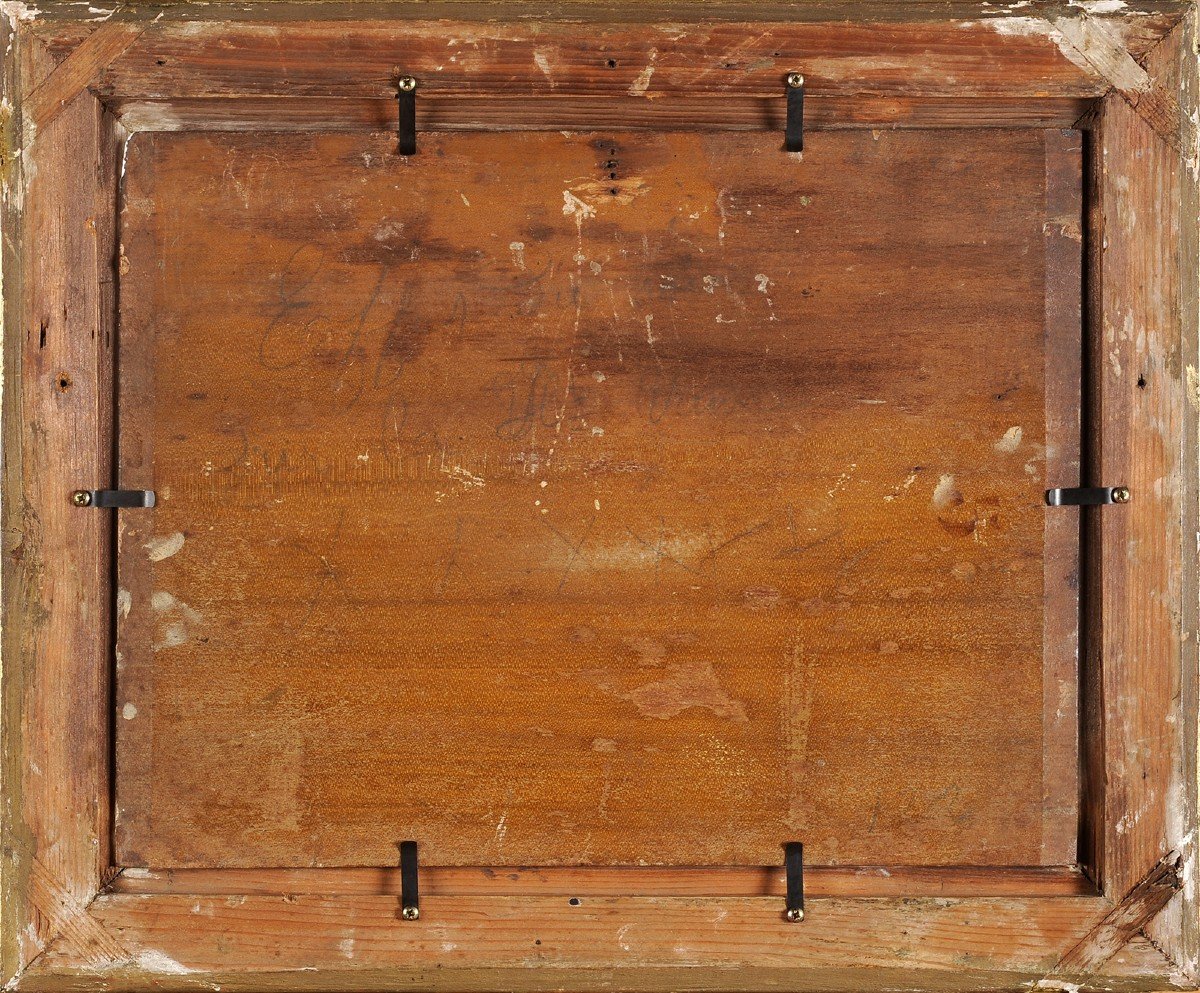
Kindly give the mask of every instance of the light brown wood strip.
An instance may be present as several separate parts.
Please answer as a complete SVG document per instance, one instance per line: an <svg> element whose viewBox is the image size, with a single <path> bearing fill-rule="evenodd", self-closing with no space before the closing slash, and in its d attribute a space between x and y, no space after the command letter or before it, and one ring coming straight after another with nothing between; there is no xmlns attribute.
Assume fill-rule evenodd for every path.
<svg viewBox="0 0 1200 993"><path fill-rule="evenodd" d="M1200 449L1200 353L1200 173L1193 163L1200 154L1200 145L1193 145L1191 164L1186 156L1176 175L1179 186L1178 200L1163 206L1174 209L1179 220L1179 235L1172 262L1179 274L1176 295L1179 375L1171 381L1176 397L1171 401L1180 410L1179 461L1178 529L1171 518L1170 536L1181 543L1179 566L1180 683L1177 697L1173 698L1176 736L1166 826L1166 844L1186 855L1180 867L1184 894L1174 899L1145 928L1147 934L1195 984L1200 982L1200 909L1196 897L1200 873L1190 839L1196 838L1200 817L1197 734L1200 722L1188 718L1200 711L1200 592L1200 557L1193 538L1200 532L1200 473L1193 471L1193 460ZM1146 67L1164 87L1179 95L1183 116L1190 121L1200 120L1200 74L1197 70L1200 35L1200 11L1194 9L1147 58ZM1169 314L1163 321L1168 334L1172 323Z"/></svg>
<svg viewBox="0 0 1200 993"><path fill-rule="evenodd" d="M652 101L589 96L564 96L552 91L536 98L503 96L442 96L422 92L416 113L420 131L588 130L617 128L623 130L766 130L779 132L781 144L785 109L782 97L682 94ZM242 96L237 98L111 99L110 105L129 131L287 131L304 132L386 131L395 129L397 109L395 99ZM806 129L881 128L1070 127L1087 113L1095 101L1077 97L1027 99L1002 95L983 97L926 97L858 93L807 96L805 112Z"/></svg>
<svg viewBox="0 0 1200 993"><path fill-rule="evenodd" d="M34 913L39 900L81 906L97 892L109 863L107 604L104 592L110 569L108 523L103 515L80 512L69 500L73 488L107 483L111 469L111 393L107 370L112 341L111 284L112 236L118 156L112 124L91 94L81 93L39 131L37 143L23 151L17 186L6 187L4 266L6 303L4 437L5 459L4 651L5 813L5 886L5 929L18 946L13 960L6 941L5 969L35 957L61 921L49 905ZM30 88L51 69L39 46L26 38L17 41L24 87Z"/></svg>
<svg viewBox="0 0 1200 993"><path fill-rule="evenodd" d="M420 872L421 893L434 896L492 895L627 896L784 896L784 873L778 867L716 868L597 867L531 868L451 867L422 866ZM805 894L814 897L916 897L1093 896L1096 890L1077 870L1067 867L994 869L955 867L945 869L895 866L887 867L809 867L805 874ZM281 869L199 869L153 870L132 868L123 870L109 885L109 892L134 894L241 895L400 895L398 868Z"/></svg>
<svg viewBox="0 0 1200 993"><path fill-rule="evenodd" d="M129 157L122 320L122 479L160 493L153 512L123 515L118 742L118 850L125 865L395 864L397 840L416 836L429 864L771 864L786 837L804 837L812 863L1038 863L1043 856L1044 136L978 133L814 135L804 163L784 157L771 137L489 135L424 139L420 156L398 160L390 137L137 137Z"/></svg>
<svg viewBox="0 0 1200 993"><path fill-rule="evenodd" d="M535 967L539 970L569 967L599 970L683 966L700 969L765 968L793 971L793 982L808 970L892 968L899 957L912 972L959 972L967 960L977 969L1016 972L1048 970L1103 911L1100 899L871 901L815 900L802 926L786 924L776 899L580 898L574 906L567 897L423 898L421 920L411 926L399 920L396 898L220 897L115 895L98 898L91 911L106 928L118 934L148 972L179 976L243 970L252 974L315 968L327 983L344 970L389 968L406 970ZM75 965L67 954L49 964L63 970Z"/></svg>
<svg viewBox="0 0 1200 993"><path fill-rule="evenodd" d="M1195 533L1181 534L1184 398L1180 346L1178 266L1163 260L1177 258L1180 216L1166 205L1180 201L1182 165L1178 156L1121 97L1105 100L1098 163L1103 216L1100 320L1093 346L1093 370L1100 396L1093 426L1100 439L1093 472L1096 483L1130 486L1132 502L1093 514L1099 531L1102 641L1105 789L1103 877L1105 893L1118 900L1166 853L1180 795L1168 784L1179 781L1180 615L1183 547Z"/></svg>
<svg viewBox="0 0 1200 993"><path fill-rule="evenodd" d="M1108 79L1089 62L1064 55L1055 26L1033 17L995 18L972 21L911 23L756 23L751 17L739 23L673 21L659 24L595 24L583 29L575 22L540 21L535 28L520 20L448 25L435 20L306 21L287 24L223 22L153 25L99 79L96 90L108 99L253 95L392 98L399 74L417 75L424 96L479 96L600 95L630 103L698 93L737 94L782 99L785 74L800 69L813 95L871 93L890 96L954 96L1097 97L1109 89Z"/></svg>

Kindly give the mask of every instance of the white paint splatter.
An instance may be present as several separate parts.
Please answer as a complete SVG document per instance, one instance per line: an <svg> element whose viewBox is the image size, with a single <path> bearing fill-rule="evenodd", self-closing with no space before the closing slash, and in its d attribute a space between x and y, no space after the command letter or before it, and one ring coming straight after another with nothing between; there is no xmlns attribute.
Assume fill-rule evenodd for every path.
<svg viewBox="0 0 1200 993"><path fill-rule="evenodd" d="M116 601L119 615L121 619L127 618L130 612L132 604L132 596L130 591L125 589L118 589Z"/></svg>
<svg viewBox="0 0 1200 993"><path fill-rule="evenodd" d="M136 718L138 712L136 706L130 702L124 704L122 711L122 717L126 720L132 720Z"/></svg>
<svg viewBox="0 0 1200 993"><path fill-rule="evenodd" d="M954 476L947 474L941 476L933 492L932 500L934 507L943 508L950 505L958 495L955 486Z"/></svg>
<svg viewBox="0 0 1200 993"><path fill-rule="evenodd" d="M577 223L581 223L585 219L595 217L595 209L566 189L563 193L564 203L562 214L568 216L575 216Z"/></svg>
<svg viewBox="0 0 1200 993"><path fill-rule="evenodd" d="M655 68L654 64L657 57L657 50L652 48L649 53L649 60L647 65L635 79L627 91L630 96L645 96L649 88Z"/></svg>
<svg viewBox="0 0 1200 993"><path fill-rule="evenodd" d="M176 975L185 975L196 971L187 967L160 951L148 949L137 953L135 960L138 967L149 972Z"/></svg>
<svg viewBox="0 0 1200 993"><path fill-rule="evenodd" d="M766 295L773 283L765 274L759 273L754 278L758 285L757 284L758 291Z"/></svg>
<svg viewBox="0 0 1200 993"><path fill-rule="evenodd" d="M1012 453L1017 449L1021 442L1023 434L1023 430L1021 426L1014 426L1009 428L999 440L995 443L994 447L996 451L1004 453Z"/></svg>
<svg viewBox="0 0 1200 993"><path fill-rule="evenodd" d="M519 241L514 241L510 243L509 248L513 255L513 261L515 265L521 269L526 269L525 256L524 258L525 247L524 243Z"/></svg>
<svg viewBox="0 0 1200 993"><path fill-rule="evenodd" d="M178 531L169 535L153 538L144 545L147 551L149 560L153 562L161 561L174 555L182 549L185 543L185 536Z"/></svg>

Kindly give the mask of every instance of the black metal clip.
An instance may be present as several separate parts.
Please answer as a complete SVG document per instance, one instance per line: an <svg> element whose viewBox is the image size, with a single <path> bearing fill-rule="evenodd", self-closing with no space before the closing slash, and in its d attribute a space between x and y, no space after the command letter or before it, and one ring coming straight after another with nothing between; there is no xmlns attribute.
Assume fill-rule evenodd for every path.
<svg viewBox="0 0 1200 993"><path fill-rule="evenodd" d="M787 98L785 137L785 152L804 152L804 125L803 121L804 105L804 75L794 71L786 76Z"/></svg>
<svg viewBox="0 0 1200 993"><path fill-rule="evenodd" d="M786 889L785 908L785 920L793 923L803 921L804 917L803 872L803 845L799 842L788 842L784 844Z"/></svg>
<svg viewBox="0 0 1200 993"><path fill-rule="evenodd" d="M398 153L407 156L416 154L415 94L417 87L417 80L411 76L404 76L398 80Z"/></svg>
<svg viewBox="0 0 1200 993"><path fill-rule="evenodd" d="M78 507L115 508L151 508L155 506L155 492L148 490L77 490L72 495L72 503Z"/></svg>
<svg viewBox="0 0 1200 993"><path fill-rule="evenodd" d="M416 841L404 841L399 844L401 877L401 919L408 921L419 920L418 850Z"/></svg>
<svg viewBox="0 0 1200 993"><path fill-rule="evenodd" d="M1047 490L1045 494L1046 504L1050 506L1098 506L1129 503L1132 493L1125 485L1115 487L1091 487L1059 488Z"/></svg>

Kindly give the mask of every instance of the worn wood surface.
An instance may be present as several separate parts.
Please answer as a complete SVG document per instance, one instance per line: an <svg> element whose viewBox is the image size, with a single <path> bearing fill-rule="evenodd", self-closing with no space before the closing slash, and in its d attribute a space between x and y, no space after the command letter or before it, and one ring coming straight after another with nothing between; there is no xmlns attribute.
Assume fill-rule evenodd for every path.
<svg viewBox="0 0 1200 993"><path fill-rule="evenodd" d="M1073 486L1080 480L1082 331L1083 135L1076 131L1047 131L1045 226L1045 389L1046 477L1050 486ZM1059 508L1065 512L1046 513L1044 557L1044 636L1043 727L1046 761L1043 774L1044 832L1042 862L1070 864L1077 862L1080 793L1079 762L1079 649L1080 521L1077 509Z"/></svg>
<svg viewBox="0 0 1200 993"><path fill-rule="evenodd" d="M618 866L614 867L513 868L432 866L421 869L420 888L423 895L454 896L470 895L651 896L784 896L785 876L780 867L711 867L699 868ZM1096 895L1095 887L1074 867L1015 868L878 866L874 867L809 867L805 871L805 895L817 897L1055 897ZM400 895L399 868L384 868L254 869L124 869L105 889L112 893L208 895Z"/></svg>
<svg viewBox="0 0 1200 993"><path fill-rule="evenodd" d="M1069 126L1113 85L1101 66L1067 41L1048 13L958 20L846 19L827 9L822 19L758 17L742 7L740 18L705 17L682 9L657 21L630 15L581 24L578 18L534 20L522 6L495 9L492 20L455 22L381 15L345 21L332 8L309 7L306 19L290 21L252 7L241 20L166 18L151 25L97 76L93 88L130 129L331 130L388 128L394 120L395 79L409 73L421 80L418 111L422 128L508 129L781 127L786 72L804 71L812 127L954 126ZM1154 15L1115 21L1107 30L1127 60L1162 34L1165 23ZM76 51L90 26L50 20L39 27L52 53ZM117 21L98 30L123 31Z"/></svg>
<svg viewBox="0 0 1200 993"><path fill-rule="evenodd" d="M771 137L470 136L424 139L420 156L396 158L391 139L139 135L128 154L121 327L122 483L158 491L156 510L121 514L117 725L118 857L121 864L168 866L394 864L398 839L418 837L428 864L777 864L783 839L803 837L812 863L1039 864L1048 821L1071 810L1044 807L1044 767L1075 764L1073 743L1043 737L1044 252L1046 156L1075 154L1041 133L815 136L804 162L781 154Z"/></svg>
<svg viewBox="0 0 1200 993"><path fill-rule="evenodd" d="M1181 889L1179 871L1182 859L1178 852L1170 852L1156 863L1147 875L1132 888L1079 943L1065 955L1056 968L1056 973L1062 975L1090 975L1101 969L1109 959L1124 947L1133 936L1139 934L1146 925L1154 919Z"/></svg>
<svg viewBox="0 0 1200 993"><path fill-rule="evenodd" d="M972 965L1016 975L1049 970L1103 912L1100 898L1043 899L813 900L803 926L785 923L779 899L597 898L539 897L431 897L422 900L421 920L410 926L399 921L396 897L247 897L110 895L98 897L91 909L96 920L122 942L131 965L144 958L146 971L162 973L166 982L193 974L224 984L225 977L251 982L263 974L290 972L295 983L305 980L299 971L316 968L325 982L343 987L354 982L354 969L391 969L396 979L426 970L530 968L540 972L570 967L597 971L685 966L707 971L738 968L773 970L795 988L808 988L821 973L855 967L867 974L903 963L912 985L924 974L958 974ZM43 962L46 969L69 970L83 965L66 949Z"/></svg>
<svg viewBox="0 0 1200 993"><path fill-rule="evenodd" d="M71 924L105 879L111 861L108 781L110 521L71 506L72 488L108 483L112 462L110 354L114 319L112 266L119 152L112 120L90 93L73 96L18 159L12 148L32 135L6 103L4 199L3 582L3 854L4 980L37 955L55 933ZM5 63L7 92L30 93L53 69L53 61L26 36L8 36Z"/></svg>
<svg viewBox="0 0 1200 993"><path fill-rule="evenodd" d="M1133 500L1118 513L1091 513L1097 552L1093 579L1096 636L1089 668L1102 674L1103 723L1093 729L1102 742L1103 793L1093 800L1102 805L1099 859L1105 893L1119 901L1173 846L1185 843L1179 829L1194 812L1195 781L1184 782L1185 750L1194 751L1194 725L1183 733L1181 652L1183 641L1196 635L1182 630L1183 576L1195 570L1195 478L1184 481L1186 398L1185 340L1180 309L1181 278L1179 260L1182 215L1173 207L1183 196L1186 165L1122 97L1109 97L1104 104L1095 166L1099 211L1096 325L1091 336L1093 388L1091 473L1096 483L1129 485Z"/></svg>

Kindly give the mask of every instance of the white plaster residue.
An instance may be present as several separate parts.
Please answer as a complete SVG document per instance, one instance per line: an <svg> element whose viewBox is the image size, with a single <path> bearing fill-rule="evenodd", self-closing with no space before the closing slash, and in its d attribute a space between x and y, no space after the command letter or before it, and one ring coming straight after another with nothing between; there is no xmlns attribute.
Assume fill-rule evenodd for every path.
<svg viewBox="0 0 1200 993"><path fill-rule="evenodd" d="M179 975L185 975L196 971L187 967L160 951L147 949L139 952L135 959L137 966L145 971L164 974Z"/></svg>
<svg viewBox="0 0 1200 993"><path fill-rule="evenodd" d="M552 71L548 55L546 50L542 48L537 48L534 52L533 58L536 65L546 78L552 90L556 88L556 83L553 77Z"/></svg>
<svg viewBox="0 0 1200 993"><path fill-rule="evenodd" d="M347 937L339 942L339 950L344 957L348 959L353 959L354 955L354 951L355 941L353 937Z"/></svg>
<svg viewBox="0 0 1200 993"><path fill-rule="evenodd" d="M1081 8L1090 14L1099 14L1114 13L1121 10L1127 6L1126 0L1069 0L1069 6Z"/></svg>
<svg viewBox="0 0 1200 993"><path fill-rule="evenodd" d="M653 346L657 340L653 334L652 327L653 315L646 315L645 320L647 335L647 341L648 345Z"/></svg>
<svg viewBox="0 0 1200 993"><path fill-rule="evenodd" d="M716 288L719 284L719 280L713 276L709 275L703 276L703 288L706 293L714 294Z"/></svg>
<svg viewBox="0 0 1200 993"><path fill-rule="evenodd" d="M519 241L514 241L510 243L509 248L513 256L513 261L516 266L521 269L526 269L525 256L524 258L525 247L524 243Z"/></svg>
<svg viewBox="0 0 1200 993"><path fill-rule="evenodd" d="M1200 374L1195 366L1189 364L1186 368L1186 393L1188 401L1195 411L1200 412Z"/></svg>
<svg viewBox="0 0 1200 993"><path fill-rule="evenodd" d="M130 702L124 704L122 711L122 717L126 720L132 720L136 718L138 712L136 706Z"/></svg>
<svg viewBox="0 0 1200 993"><path fill-rule="evenodd" d="M4 0L0 5L0 9L5 17L14 22L31 22L41 15L41 11L36 7L21 0Z"/></svg>
<svg viewBox="0 0 1200 993"><path fill-rule="evenodd" d="M995 443L994 447L996 451L1004 453L1011 453L1015 451L1021 442L1023 434L1023 430L1021 426L1014 426L1009 428L999 440Z"/></svg>
<svg viewBox="0 0 1200 993"><path fill-rule="evenodd" d="M484 478L474 474L459 465L452 467L444 467L440 470L459 483L466 489L484 488L485 484Z"/></svg>
<svg viewBox="0 0 1200 993"><path fill-rule="evenodd" d="M153 538L144 545L147 551L149 560L153 562L161 561L174 555L182 549L185 543L185 537L180 531L168 535Z"/></svg>
<svg viewBox="0 0 1200 993"><path fill-rule="evenodd" d="M595 216L595 209L568 190L564 190L563 194L564 202L562 213L567 216L574 216L578 224L585 219Z"/></svg>
<svg viewBox="0 0 1200 993"><path fill-rule="evenodd" d="M933 505L938 508L943 508L954 502L957 492L953 475L941 475L933 492L932 499Z"/></svg>
<svg viewBox="0 0 1200 993"><path fill-rule="evenodd" d="M773 283L765 274L759 273L754 278L757 284L758 291L766 295Z"/></svg>
<svg viewBox="0 0 1200 993"><path fill-rule="evenodd" d="M130 591L125 589L118 589L116 601L119 615L121 619L127 618L130 612L132 604L132 596Z"/></svg>
<svg viewBox="0 0 1200 993"><path fill-rule="evenodd" d="M649 54L649 60L646 66L635 79L627 91L630 96L645 96L650 86L652 76L655 70L655 63L657 56L657 50L652 48Z"/></svg>

